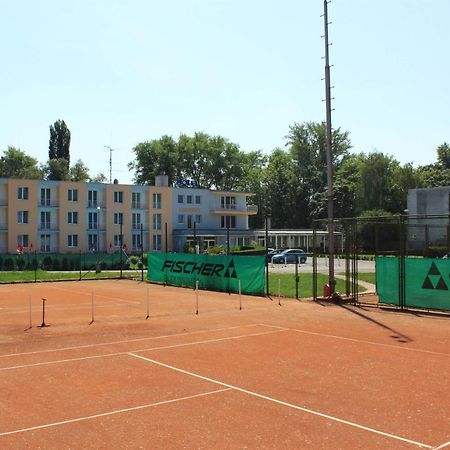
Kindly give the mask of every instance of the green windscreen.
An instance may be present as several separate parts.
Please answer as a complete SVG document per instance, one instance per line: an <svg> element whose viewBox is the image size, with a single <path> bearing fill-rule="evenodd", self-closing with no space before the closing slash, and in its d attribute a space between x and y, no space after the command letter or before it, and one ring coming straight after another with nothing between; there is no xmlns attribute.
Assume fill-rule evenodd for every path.
<svg viewBox="0 0 450 450"><path fill-rule="evenodd" d="M162 253L148 253L148 280L153 282L166 283L171 285L195 287L197 280L200 288L204 289L227 292L238 292L240 282L242 294L264 295L265 280L264 276L265 262L264 256L230 256L222 255L218 256L187 254Z"/></svg>
<svg viewBox="0 0 450 450"><path fill-rule="evenodd" d="M450 310L450 259L414 258L405 258L405 306L444 310ZM377 257L376 262L376 273L377 289L380 303L399 305L399 258L389 257Z"/></svg>

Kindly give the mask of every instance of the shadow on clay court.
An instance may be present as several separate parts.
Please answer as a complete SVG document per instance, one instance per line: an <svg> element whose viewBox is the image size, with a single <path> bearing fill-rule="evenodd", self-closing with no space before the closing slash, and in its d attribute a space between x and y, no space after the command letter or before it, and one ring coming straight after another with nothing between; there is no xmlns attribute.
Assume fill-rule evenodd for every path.
<svg viewBox="0 0 450 450"><path fill-rule="evenodd" d="M390 334L390 338L394 339L396 342L403 343L413 342L413 339L386 325L381 322L374 319L370 317L362 312L354 309L356 307L350 307L344 304L338 304L338 306L353 314L374 324L394 334Z"/></svg>

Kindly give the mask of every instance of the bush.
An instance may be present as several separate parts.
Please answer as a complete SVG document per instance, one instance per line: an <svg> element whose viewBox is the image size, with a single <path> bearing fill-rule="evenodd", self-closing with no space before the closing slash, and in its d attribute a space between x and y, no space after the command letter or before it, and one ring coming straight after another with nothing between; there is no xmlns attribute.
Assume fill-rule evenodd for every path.
<svg viewBox="0 0 450 450"><path fill-rule="evenodd" d="M53 264L52 257L50 256L45 256L43 259L42 264L42 268L45 270L52 270Z"/></svg>
<svg viewBox="0 0 450 450"><path fill-rule="evenodd" d="M15 270L15 263L13 259L13 258L10 257L5 259L3 267L3 270L7 271L11 271Z"/></svg>
<svg viewBox="0 0 450 450"><path fill-rule="evenodd" d="M133 255L129 257L129 262L133 265L137 265L139 262L139 257L134 255Z"/></svg>
<svg viewBox="0 0 450 450"><path fill-rule="evenodd" d="M433 258L440 258L444 256L448 252L446 246L429 246L429 247L425 249L423 253L424 257Z"/></svg>
<svg viewBox="0 0 450 450"><path fill-rule="evenodd" d="M65 256L63 259L62 257L61 266L61 270L65 271L68 270L69 264L68 265L68 260Z"/></svg>
<svg viewBox="0 0 450 450"><path fill-rule="evenodd" d="M16 259L16 264L17 268L19 271L23 271L24 270L26 265L26 260L22 257L20 257Z"/></svg>

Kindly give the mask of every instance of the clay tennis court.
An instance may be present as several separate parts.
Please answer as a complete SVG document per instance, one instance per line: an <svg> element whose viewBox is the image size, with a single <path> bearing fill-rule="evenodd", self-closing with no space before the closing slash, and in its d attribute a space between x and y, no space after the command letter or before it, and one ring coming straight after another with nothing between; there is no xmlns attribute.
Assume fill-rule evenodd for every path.
<svg viewBox="0 0 450 450"><path fill-rule="evenodd" d="M186 289L153 285L132 281L117 280L11 285L0 285L0 449L49 448L250 448L377 449L450 448L450 319L444 316L385 311L380 309L282 300L224 294ZM42 297L45 301L45 327L39 327L42 323Z"/></svg>

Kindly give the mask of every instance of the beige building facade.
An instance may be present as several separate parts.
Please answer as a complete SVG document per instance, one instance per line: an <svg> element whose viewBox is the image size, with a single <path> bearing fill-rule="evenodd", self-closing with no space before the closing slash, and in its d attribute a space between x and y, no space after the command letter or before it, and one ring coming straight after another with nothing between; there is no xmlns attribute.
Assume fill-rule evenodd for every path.
<svg viewBox="0 0 450 450"><path fill-rule="evenodd" d="M248 227L248 216L257 212L256 206L246 207L247 193L227 193L204 189L169 187L167 175L156 177L155 186L40 180L0 179L0 253L32 252L57 253L113 252L123 248L129 253L137 253L141 251L181 251L190 238L196 225L198 230L213 238L204 241L211 244L223 241L226 227L232 228L232 235L238 238L251 233Z"/></svg>

